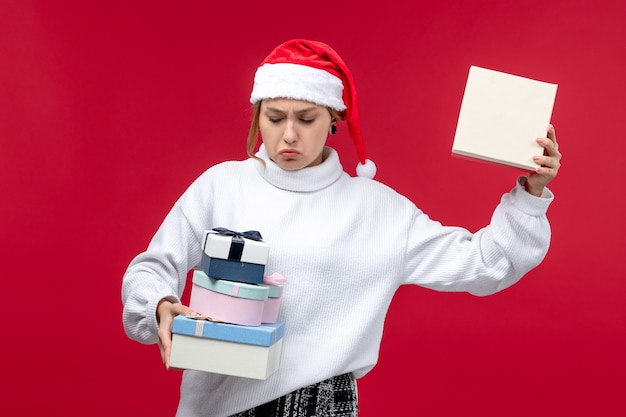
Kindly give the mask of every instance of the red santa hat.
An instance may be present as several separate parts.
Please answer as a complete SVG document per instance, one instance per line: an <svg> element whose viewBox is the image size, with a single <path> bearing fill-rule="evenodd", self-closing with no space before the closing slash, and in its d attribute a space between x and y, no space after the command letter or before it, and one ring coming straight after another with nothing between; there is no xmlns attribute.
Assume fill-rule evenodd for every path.
<svg viewBox="0 0 626 417"><path fill-rule="evenodd" d="M277 98L287 98L307 101L343 112L360 161L357 167L357 175L361 177L373 178L376 172L376 166L371 160L367 159L359 121L357 93L352 75L342 59L331 47L321 42L299 39L293 39L278 46L265 58L256 72L250 100L253 104L264 99Z"/></svg>

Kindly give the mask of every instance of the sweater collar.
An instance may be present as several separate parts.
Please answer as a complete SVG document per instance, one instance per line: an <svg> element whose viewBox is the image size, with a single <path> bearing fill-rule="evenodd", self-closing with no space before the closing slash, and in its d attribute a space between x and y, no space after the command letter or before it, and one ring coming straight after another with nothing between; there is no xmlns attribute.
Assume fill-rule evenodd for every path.
<svg viewBox="0 0 626 417"><path fill-rule="evenodd" d="M278 188L290 191L303 192L311 192L320 190L327 187L337 181L343 173L343 169L336 151L329 147L325 147L323 151L324 156L322 164L293 171L287 171L282 169L273 161L269 157L264 146L262 144L255 155L265 161L265 167L259 160L254 160L256 169L263 178L271 184Z"/></svg>

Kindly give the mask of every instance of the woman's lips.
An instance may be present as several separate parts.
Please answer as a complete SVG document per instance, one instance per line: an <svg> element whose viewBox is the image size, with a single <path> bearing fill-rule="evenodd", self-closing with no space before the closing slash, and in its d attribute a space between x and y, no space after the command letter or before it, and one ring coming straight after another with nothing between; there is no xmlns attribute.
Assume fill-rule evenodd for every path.
<svg viewBox="0 0 626 417"><path fill-rule="evenodd" d="M279 152L279 155L283 157L284 158L294 158L298 156L299 154L299 152L295 150L291 149L284 149Z"/></svg>

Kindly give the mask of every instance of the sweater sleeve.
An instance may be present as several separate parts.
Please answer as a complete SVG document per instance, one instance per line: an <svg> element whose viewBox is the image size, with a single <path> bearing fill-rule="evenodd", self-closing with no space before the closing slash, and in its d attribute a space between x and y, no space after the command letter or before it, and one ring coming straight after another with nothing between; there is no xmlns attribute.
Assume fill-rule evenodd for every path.
<svg viewBox="0 0 626 417"><path fill-rule="evenodd" d="M156 343L158 327L156 316L156 308L160 300L165 298L173 302L179 302L185 287L188 272L200 264L202 231L209 226L212 211L213 193L208 170L192 183L170 210L146 249L132 260L125 273L122 282L122 295L123 309L122 318L125 331L129 338L147 344Z"/></svg>
<svg viewBox="0 0 626 417"><path fill-rule="evenodd" d="M156 317L156 308L159 301L165 298L175 303L179 301L185 286L187 274L200 259L200 245L196 234L192 229L178 202L177 202L167 216L152 239L147 249L134 258L125 272L122 283L122 301L124 306L122 316L124 328L128 337L139 342L149 344L157 342L157 335L158 325Z"/></svg>
<svg viewBox="0 0 626 417"><path fill-rule="evenodd" d="M542 197L536 197L526 192L518 181L512 191L504 195L493 214L489 225L472 234L468 230L458 227L443 226L419 211L414 216L407 240L407 260L405 264L405 283L412 283L439 291L462 291L477 295L489 295L504 289L516 283L521 277L540 263L546 255L550 243L551 231L546 215L547 208L553 199L553 194L546 188Z"/></svg>

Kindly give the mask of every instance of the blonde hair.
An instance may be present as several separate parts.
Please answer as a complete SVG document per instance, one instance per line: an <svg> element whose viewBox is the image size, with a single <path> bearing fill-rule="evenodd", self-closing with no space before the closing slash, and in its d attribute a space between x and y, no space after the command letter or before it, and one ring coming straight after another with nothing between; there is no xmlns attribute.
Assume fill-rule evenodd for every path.
<svg viewBox="0 0 626 417"><path fill-rule="evenodd" d="M257 157L254 153L254 151L260 138L259 125L260 114L261 106L262 101L258 101L253 105L252 110L252 118L250 128L248 135L246 144L247 148L247 153L249 157L259 160L264 163L264 161ZM344 119L344 113L331 108L326 107L329 113L330 113L332 122L336 122Z"/></svg>

